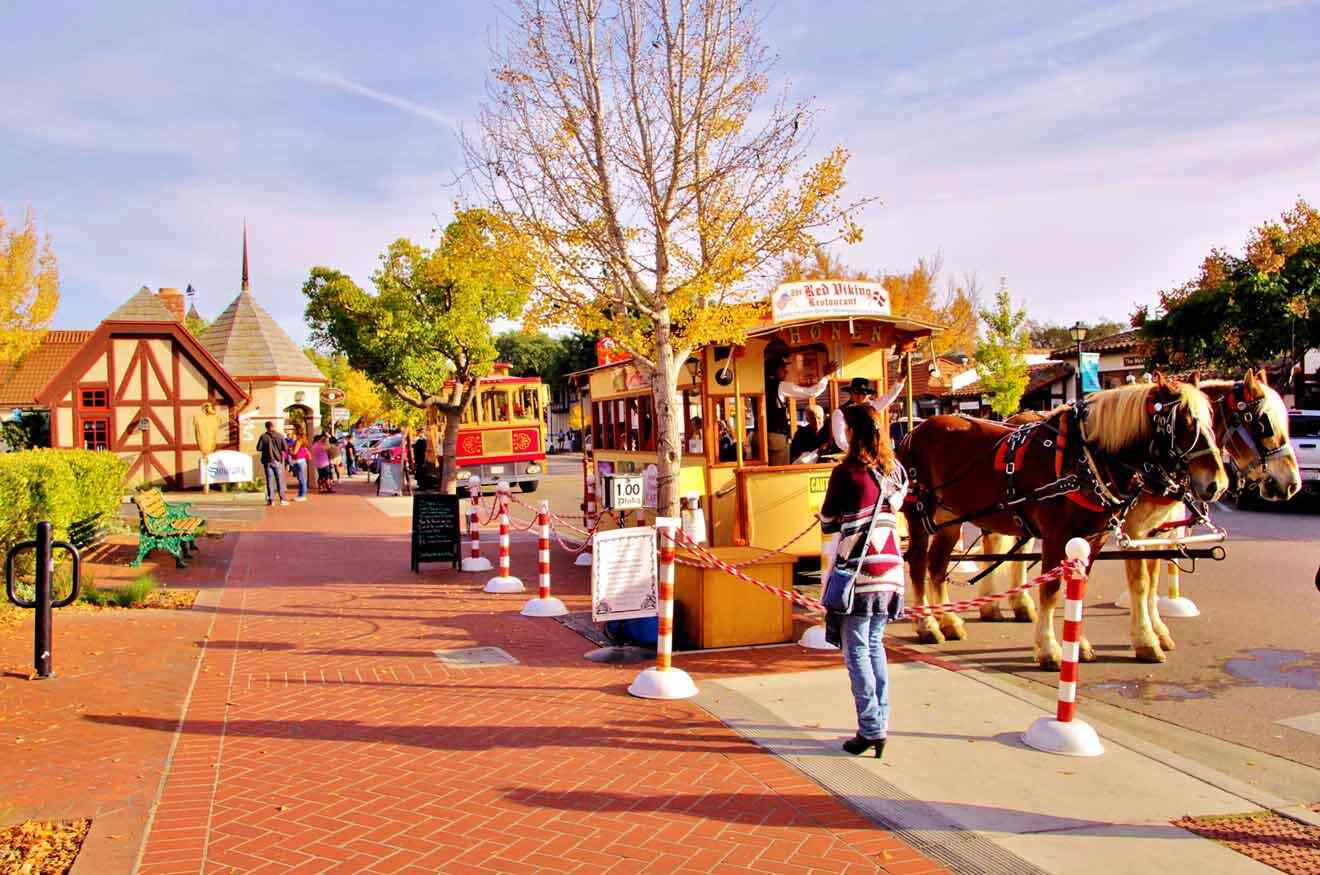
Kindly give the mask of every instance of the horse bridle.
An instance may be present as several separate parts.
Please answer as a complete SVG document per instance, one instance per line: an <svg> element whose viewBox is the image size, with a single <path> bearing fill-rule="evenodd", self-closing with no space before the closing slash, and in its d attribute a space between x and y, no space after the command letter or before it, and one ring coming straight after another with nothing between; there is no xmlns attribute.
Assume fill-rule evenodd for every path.
<svg viewBox="0 0 1320 875"><path fill-rule="evenodd" d="M1227 395L1216 402L1223 412L1226 428L1225 445L1236 439L1249 455L1255 455L1244 471L1239 472L1240 477L1250 481L1262 478L1267 464L1274 459L1292 455L1294 451L1289 441L1285 440L1277 447L1267 450L1264 445L1265 440L1276 435L1266 409L1268 400L1264 395L1254 398L1247 397L1244 384L1235 383ZM1242 394L1237 393L1240 384L1243 388ZM1230 459L1237 468L1237 462Z"/></svg>
<svg viewBox="0 0 1320 875"><path fill-rule="evenodd" d="M1184 482L1192 462L1204 456L1217 454L1218 448L1212 433L1208 434L1205 424L1193 417L1196 427L1191 443L1184 448L1179 447L1177 433L1177 414L1182 402L1179 397L1169 401L1156 400L1153 395L1147 399L1147 411L1151 418L1154 433L1150 445L1151 456L1161 461L1157 464L1146 463L1142 465L1146 489L1152 492L1168 496L1183 495L1187 491Z"/></svg>

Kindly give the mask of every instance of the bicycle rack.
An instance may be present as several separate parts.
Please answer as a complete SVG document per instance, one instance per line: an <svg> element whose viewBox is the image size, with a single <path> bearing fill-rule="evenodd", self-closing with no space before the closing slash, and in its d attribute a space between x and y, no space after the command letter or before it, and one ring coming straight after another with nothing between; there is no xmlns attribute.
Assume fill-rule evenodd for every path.
<svg viewBox="0 0 1320 875"><path fill-rule="evenodd" d="M74 602L80 594L81 558L78 549L68 542L52 540L53 528L49 521L41 521L37 523L36 539L18 543L8 551L5 561L5 584L7 598L19 608L35 609L34 664L37 680L52 677L52 609L66 606ZM15 559L28 549L36 553L35 591L33 600L29 601L20 598L15 587ZM52 578L54 569L53 552L55 548L67 550L72 559L72 585L70 593L66 597L57 600L52 598Z"/></svg>

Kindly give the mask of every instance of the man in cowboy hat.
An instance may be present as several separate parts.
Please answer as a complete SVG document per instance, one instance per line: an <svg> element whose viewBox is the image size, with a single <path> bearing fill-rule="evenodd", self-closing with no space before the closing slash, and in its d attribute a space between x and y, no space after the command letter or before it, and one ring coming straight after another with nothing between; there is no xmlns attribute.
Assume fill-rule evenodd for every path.
<svg viewBox="0 0 1320 875"><path fill-rule="evenodd" d="M850 381L847 392L850 398L831 414L830 431L834 444L840 452L847 452L849 446L845 431L843 408L859 404L868 404L883 414L897 398L904 388L905 380L900 380L880 399L870 397L874 394L872 383L864 377L855 377Z"/></svg>

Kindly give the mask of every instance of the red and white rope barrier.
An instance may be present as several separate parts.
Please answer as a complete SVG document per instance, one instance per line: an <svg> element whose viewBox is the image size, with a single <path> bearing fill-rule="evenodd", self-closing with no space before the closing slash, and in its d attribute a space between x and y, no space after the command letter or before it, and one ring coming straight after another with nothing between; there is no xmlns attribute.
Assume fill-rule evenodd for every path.
<svg viewBox="0 0 1320 875"><path fill-rule="evenodd" d="M643 698L660 699L675 699L688 698L697 694L697 689L688 674L672 665L673 626L674 612L674 558L679 520L671 517L657 517L656 526L658 557L658 607L657 664L641 672L629 687L630 694Z"/></svg>
<svg viewBox="0 0 1320 875"><path fill-rule="evenodd" d="M551 595L551 558L550 538L551 532L549 502L542 501L538 510L537 522L539 527L538 536L538 596L525 604L521 612L523 616L540 617L550 617L561 616L567 613L567 609L561 600Z"/></svg>
<svg viewBox="0 0 1320 875"><path fill-rule="evenodd" d="M478 572L489 571L492 567L490 561L481 555L480 538L480 505L481 489L479 477L472 475L468 481L468 487L470 502L470 508L468 516L469 546L469 555L462 560L461 567L462 572Z"/></svg>
<svg viewBox="0 0 1320 875"><path fill-rule="evenodd" d="M597 509L594 474L587 472L586 478L585 515L584 522L588 531L586 544L575 560L575 566L591 566L593 561L592 546L592 535L599 524Z"/></svg>
<svg viewBox="0 0 1320 875"><path fill-rule="evenodd" d="M509 485L507 481L500 481L497 486L497 505L499 509L499 560L498 575L487 582L483 590L488 593L512 593L523 592L525 588L521 580L511 574L510 565L510 546L508 506Z"/></svg>
<svg viewBox="0 0 1320 875"><path fill-rule="evenodd" d="M1066 553L1070 561L1063 566L1066 586L1062 650L1058 697L1055 718L1039 717L1023 734L1023 743L1038 750L1073 756L1099 756L1105 751L1094 729L1076 716L1076 703L1083 611L1087 581L1086 562L1090 554L1089 544L1081 538L1073 538L1066 545Z"/></svg>

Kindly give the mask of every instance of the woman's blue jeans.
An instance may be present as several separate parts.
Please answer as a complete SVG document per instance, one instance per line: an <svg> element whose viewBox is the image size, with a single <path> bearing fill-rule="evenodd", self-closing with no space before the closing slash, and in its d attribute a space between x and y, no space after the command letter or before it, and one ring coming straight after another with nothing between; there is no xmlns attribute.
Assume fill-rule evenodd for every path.
<svg viewBox="0 0 1320 875"><path fill-rule="evenodd" d="M858 717L859 735L868 739L886 738L889 713L887 663L882 639L888 617L882 612L871 616L847 615L842 618L841 643Z"/></svg>
<svg viewBox="0 0 1320 875"><path fill-rule="evenodd" d="M307 463L305 459L297 459L294 464L294 468L298 483L299 490L298 497L305 497L307 489Z"/></svg>

